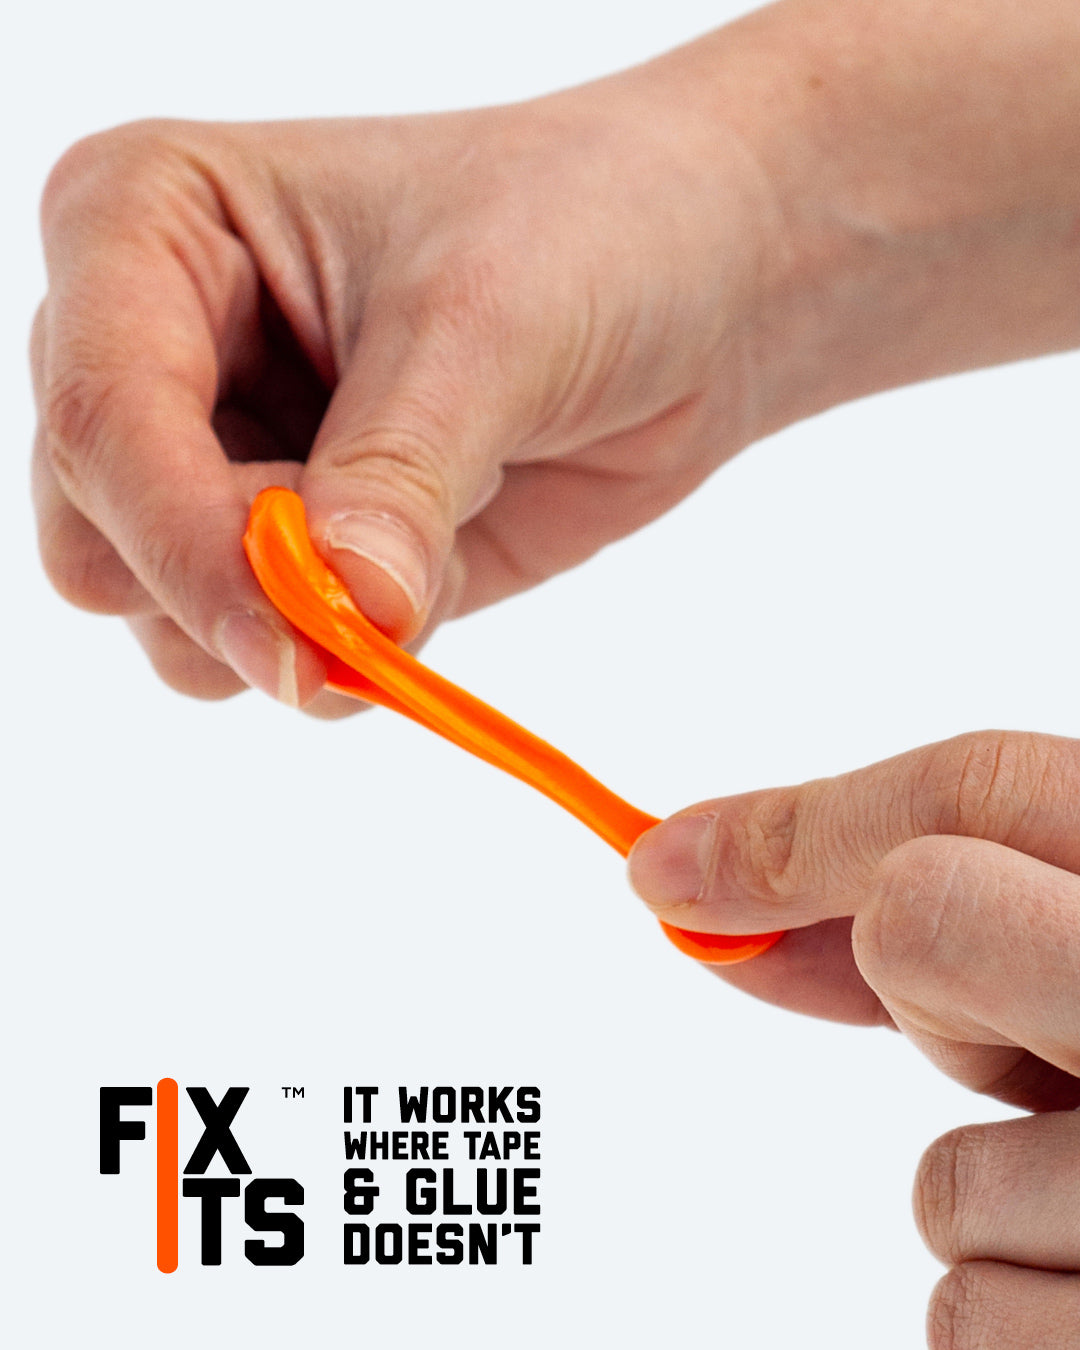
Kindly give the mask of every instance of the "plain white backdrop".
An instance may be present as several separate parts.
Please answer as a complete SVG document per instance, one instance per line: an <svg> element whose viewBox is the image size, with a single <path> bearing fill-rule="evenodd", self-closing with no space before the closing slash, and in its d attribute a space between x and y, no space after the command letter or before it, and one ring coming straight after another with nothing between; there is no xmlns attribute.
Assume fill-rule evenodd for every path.
<svg viewBox="0 0 1080 1350"><path fill-rule="evenodd" d="M746 6L678 0L651 7L571 0L530 7L427 0L279 3L50 3L9 17L3 61L5 148L2 363L7 449L3 462L5 1010L5 1324L18 1347L117 1346L642 1346L915 1350L937 1266L919 1243L908 1196L920 1151L951 1125L1008 1114L939 1077L899 1036L802 1020L739 995L670 950L625 884L619 859L548 802L386 713L315 725L254 693L218 706L188 702L159 685L120 622L77 613L52 595L37 565L25 478L33 418L24 351L30 317L45 284L36 239L36 201L49 166L72 140L109 124L150 115L238 119L412 111L520 99L636 62L731 17ZM997 725L1080 735L1077 683L1077 357L1069 356L925 385L839 409L751 448L672 515L542 589L445 629L425 659L559 745L641 806L663 814L703 797L838 772L959 731ZM536 1083L543 1091L542 1231L531 1268L345 1268L340 1261L341 1084ZM295 1270L255 1270L240 1258L240 1220L228 1214L222 1268L198 1267L194 1218L183 1216L181 1271L167 1279L153 1269L150 1145L127 1144L122 1178L97 1175L97 1089L102 1083L152 1082L162 1074L213 1088L251 1084L242 1141L257 1174L297 1175L307 1187L308 1258ZM282 1102L279 1085L304 1084L304 1102Z"/></svg>

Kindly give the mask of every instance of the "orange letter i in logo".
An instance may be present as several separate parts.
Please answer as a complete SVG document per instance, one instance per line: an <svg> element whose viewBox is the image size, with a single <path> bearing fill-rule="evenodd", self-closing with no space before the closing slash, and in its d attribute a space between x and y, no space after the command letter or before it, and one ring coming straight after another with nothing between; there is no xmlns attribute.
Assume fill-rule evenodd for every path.
<svg viewBox="0 0 1080 1350"><path fill-rule="evenodd" d="M179 1180L178 1139L178 1084L172 1078L162 1078L157 1084L156 1099L157 1198L157 1268L163 1273L174 1273L178 1265L178 1202Z"/></svg>

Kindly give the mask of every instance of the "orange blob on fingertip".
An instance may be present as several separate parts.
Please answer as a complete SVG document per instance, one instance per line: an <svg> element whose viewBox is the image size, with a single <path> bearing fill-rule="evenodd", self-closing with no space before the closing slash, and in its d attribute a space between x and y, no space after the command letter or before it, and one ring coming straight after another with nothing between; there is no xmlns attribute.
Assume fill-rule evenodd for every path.
<svg viewBox="0 0 1080 1350"><path fill-rule="evenodd" d="M308 535L303 500L289 489L273 487L261 491L253 503L243 543L257 580L276 610L321 649L328 668L329 688L394 710L539 790L574 815L625 857L638 837L659 820L624 801L562 753L477 698L432 671L385 636L358 609L343 582L316 553ZM733 936L691 932L661 922L661 928L678 949L700 961L716 964L740 962L769 949L783 934Z"/></svg>

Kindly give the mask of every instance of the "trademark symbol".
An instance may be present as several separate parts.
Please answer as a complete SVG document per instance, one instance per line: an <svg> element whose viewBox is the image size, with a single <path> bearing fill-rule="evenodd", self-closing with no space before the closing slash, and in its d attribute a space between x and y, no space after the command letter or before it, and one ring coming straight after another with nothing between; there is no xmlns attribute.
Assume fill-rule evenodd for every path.
<svg viewBox="0 0 1080 1350"><path fill-rule="evenodd" d="M305 1094L305 1090L303 1086L282 1086L281 1091L286 1099L304 1098Z"/></svg>

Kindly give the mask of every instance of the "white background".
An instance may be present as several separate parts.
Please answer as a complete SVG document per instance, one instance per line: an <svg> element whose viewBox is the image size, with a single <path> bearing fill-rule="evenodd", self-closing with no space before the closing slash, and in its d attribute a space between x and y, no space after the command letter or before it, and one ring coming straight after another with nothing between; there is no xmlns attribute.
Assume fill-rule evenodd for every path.
<svg viewBox="0 0 1080 1350"><path fill-rule="evenodd" d="M52 595L37 566L25 482L32 421L24 338L44 281L36 244L36 198L51 162L81 134L142 115L251 118L425 110L520 98L601 74L691 37L743 8L685 0L632 8L601 0L553 0L534 8L472 0L375 3L54 3L9 17L2 60L5 135L3 381L7 451L3 463L5 880L4 1323L19 1347L252 1345L645 1346L915 1350L936 1267L910 1219L909 1186L921 1149L951 1125L1007 1114L939 1077L899 1036L802 1020L735 993L669 949L628 889L615 855L546 801L387 714L316 725L254 694L217 706L188 702L158 684L120 622L76 613ZM539 591L452 626L429 644L428 661L555 742L641 806L664 813L702 797L836 772L960 731L994 725L1080 734L1076 670L1076 356L930 384L835 411L749 450L671 516ZM340 1084L535 1083L543 1089L543 1227L533 1268L347 1269L340 1264ZM194 1218L184 1214L181 1271L169 1279L153 1270L151 1144L126 1144L121 1178L97 1175L97 1087L167 1075L212 1087L253 1086L236 1130L257 1174L296 1175L307 1185L308 1258L295 1270L254 1270L240 1257L240 1221L228 1214L222 1268L198 1267ZM282 1102L279 1084L304 1084L304 1102Z"/></svg>

